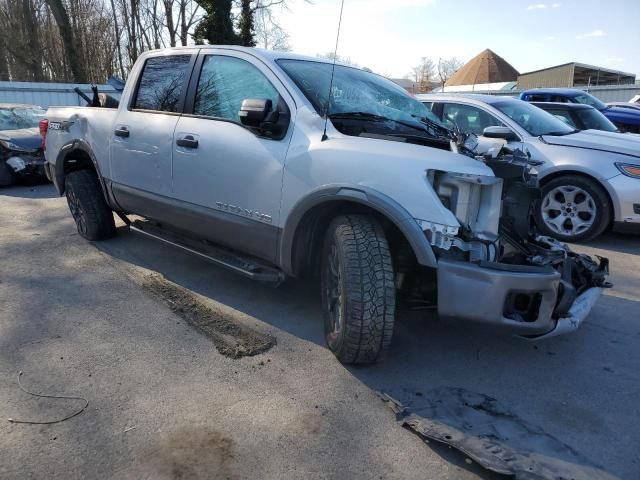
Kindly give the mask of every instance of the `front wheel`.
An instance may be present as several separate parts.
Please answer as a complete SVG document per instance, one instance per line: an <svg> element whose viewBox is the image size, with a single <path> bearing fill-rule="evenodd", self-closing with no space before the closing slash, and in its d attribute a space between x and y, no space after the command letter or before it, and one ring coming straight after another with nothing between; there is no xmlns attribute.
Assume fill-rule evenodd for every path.
<svg viewBox="0 0 640 480"><path fill-rule="evenodd" d="M364 215L346 215L335 218L330 224L326 234L322 255L321 284L326 343L340 361L349 364L363 364L375 362L383 351L389 347L392 338L395 313L395 292L393 264L388 243L383 229L374 218Z"/></svg>
<svg viewBox="0 0 640 480"><path fill-rule="evenodd" d="M562 241L569 242L576 242L588 240L597 237L606 229L611 220L611 203L608 196L601 186L591 179L575 175L565 175L554 179L544 184L541 190L541 199L536 208L536 220L541 232Z"/></svg>

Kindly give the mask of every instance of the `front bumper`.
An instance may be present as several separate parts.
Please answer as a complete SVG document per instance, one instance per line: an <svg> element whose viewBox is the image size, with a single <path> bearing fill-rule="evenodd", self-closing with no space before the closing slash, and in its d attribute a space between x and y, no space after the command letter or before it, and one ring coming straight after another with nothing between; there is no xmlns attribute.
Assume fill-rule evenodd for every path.
<svg viewBox="0 0 640 480"><path fill-rule="evenodd" d="M561 276L558 272L550 268L534 267L523 267L501 264L480 264L440 259L438 265L438 313L442 319L461 319L480 323L500 328L522 336L544 338L576 329L587 316L600 293L601 289L591 288L578 296L566 314L559 318L554 318L554 311L559 303Z"/></svg>
<svg viewBox="0 0 640 480"><path fill-rule="evenodd" d="M631 230L635 226L640 225L640 212L638 208L640 204L640 179L633 178L620 174L608 180L609 188L614 204L614 209L615 215L614 219L616 229L626 230L625 225Z"/></svg>

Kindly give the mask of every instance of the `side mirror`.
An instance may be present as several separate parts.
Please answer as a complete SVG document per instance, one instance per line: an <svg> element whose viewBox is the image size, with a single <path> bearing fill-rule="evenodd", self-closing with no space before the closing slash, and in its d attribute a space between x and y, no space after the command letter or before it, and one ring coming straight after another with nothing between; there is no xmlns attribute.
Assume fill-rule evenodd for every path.
<svg viewBox="0 0 640 480"><path fill-rule="evenodd" d="M269 99L245 99L242 103L239 112L240 121L244 126L255 128L259 128L267 118L272 109L272 101Z"/></svg>
<svg viewBox="0 0 640 480"><path fill-rule="evenodd" d="M520 139L511 129L507 127L493 126L488 126L483 131L483 136L487 138L498 139L506 140L507 142L512 141L516 141Z"/></svg>

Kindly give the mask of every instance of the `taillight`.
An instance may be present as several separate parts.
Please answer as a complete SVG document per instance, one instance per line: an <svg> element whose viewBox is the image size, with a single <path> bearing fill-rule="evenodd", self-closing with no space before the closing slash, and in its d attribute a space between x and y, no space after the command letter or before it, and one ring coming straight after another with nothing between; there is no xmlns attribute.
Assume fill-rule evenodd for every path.
<svg viewBox="0 0 640 480"><path fill-rule="evenodd" d="M39 123L39 129L41 137L41 144L43 151L45 148L45 141L48 129L49 123L48 119L41 119Z"/></svg>

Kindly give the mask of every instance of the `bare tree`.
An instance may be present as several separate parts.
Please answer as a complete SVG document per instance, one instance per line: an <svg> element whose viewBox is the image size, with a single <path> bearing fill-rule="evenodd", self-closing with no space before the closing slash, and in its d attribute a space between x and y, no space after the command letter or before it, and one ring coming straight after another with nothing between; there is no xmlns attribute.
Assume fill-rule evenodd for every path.
<svg viewBox="0 0 640 480"><path fill-rule="evenodd" d="M266 49L280 51L290 51L289 36L285 30L274 20L273 10L269 8L259 8L255 13L255 38L257 46Z"/></svg>
<svg viewBox="0 0 640 480"><path fill-rule="evenodd" d="M438 72L438 76L440 80L441 86L444 88L446 81L458 70L463 66L463 62L456 57L452 57L447 59L439 58L437 68Z"/></svg>
<svg viewBox="0 0 640 480"><path fill-rule="evenodd" d="M424 93L430 91L432 88L432 84L436 76L436 66L434 61L427 57L422 57L418 65L412 68L411 73L411 78L416 82L417 93Z"/></svg>

